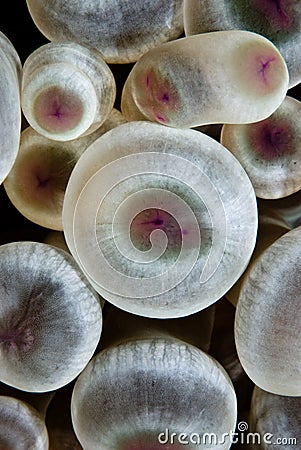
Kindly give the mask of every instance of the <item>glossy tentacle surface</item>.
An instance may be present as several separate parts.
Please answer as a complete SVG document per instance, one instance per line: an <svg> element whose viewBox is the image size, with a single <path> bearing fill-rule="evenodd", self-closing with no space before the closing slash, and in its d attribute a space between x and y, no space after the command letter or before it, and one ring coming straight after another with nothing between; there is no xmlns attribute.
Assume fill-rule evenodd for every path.
<svg viewBox="0 0 301 450"><path fill-rule="evenodd" d="M17 242L4 245L0 247L1 274L0 285L2 301L0 307L0 349L1 355L0 378L4 383L26 391L35 392L44 392L57 389L72 381L82 370L94 353L101 334L102 316L99 301L70 255L63 251L45 244L33 242Z"/></svg>
<svg viewBox="0 0 301 450"><path fill-rule="evenodd" d="M0 383L0 396L11 397L25 403L34 409L40 416L44 421L46 416L48 407L52 400L54 396L56 391L50 391L41 393L29 392L24 391L13 387L3 383Z"/></svg>
<svg viewBox="0 0 301 450"><path fill-rule="evenodd" d="M128 120L137 119L137 109L150 120L173 127L183 128L218 123L250 123L265 119L274 112L284 99L288 88L288 73L286 65L279 51L269 40L258 34L241 30L232 30L207 33L187 37L161 45L143 55L130 72L124 90L123 106L128 98L137 108L129 106L123 110ZM134 117L130 116L132 108Z"/></svg>
<svg viewBox="0 0 301 450"><path fill-rule="evenodd" d="M301 102L287 95L284 100L274 113L265 120L245 125L225 124L222 129L221 138L221 143L233 153L242 164L252 181L257 197L268 199L275 199L288 196L299 190L301 186L301 127L299 119L301 112Z"/></svg>
<svg viewBox="0 0 301 450"><path fill-rule="evenodd" d="M114 0L93 0L86 2L75 0L64 1L58 0L47 2L40 0L27 0L29 11L35 23L42 33L51 41L58 41L67 40L87 44L99 50L108 63L127 63L136 61L144 53L151 48L155 47L161 43L178 37L183 32L183 15L182 10L183 0L170 0L162 2L161 0L142 0L138 2Z"/></svg>
<svg viewBox="0 0 301 450"><path fill-rule="evenodd" d="M44 422L38 412L32 407L26 403L16 398L0 395L0 448L4 450L12 450L16 449L21 450L46 450L49 448L48 443L48 433Z"/></svg>
<svg viewBox="0 0 301 450"><path fill-rule="evenodd" d="M265 36L275 44L284 58L287 64L290 76L290 88L301 82L301 58L300 54L301 44L301 6L299 1L291 0L220 0L184 0L184 26L186 35L191 35L220 30L227 30L240 29L252 31Z"/></svg>
<svg viewBox="0 0 301 450"><path fill-rule="evenodd" d="M91 133L97 129L108 117L112 109L116 94L116 86L112 72L99 53L95 49L71 42L60 42L58 43L49 43L42 46L29 55L24 64L22 87L22 110L30 125L38 132L51 139L65 141L75 139L83 135Z"/></svg>
<svg viewBox="0 0 301 450"><path fill-rule="evenodd" d="M165 448L177 450L183 446L177 439L171 444L170 437L162 436L168 428L168 434L184 432L188 441L184 448L211 448L211 444L202 439L203 432L216 433L216 449L226 449L230 448L229 436L222 436L223 433L228 433L235 427L236 415L236 398L230 379L219 364L200 350L177 339L160 338L131 340L118 345L112 346L95 356L77 380L74 388L71 405L73 426L80 442L85 449L94 450L160 449L164 440Z"/></svg>
<svg viewBox="0 0 301 450"><path fill-rule="evenodd" d="M278 442L277 448L285 450L285 449L294 450L300 442L301 438L300 426L301 418L301 397L289 397L272 394L261 389L255 386L252 397L250 416L250 428L252 432L259 433L261 439L259 443L257 438L257 445L252 446L253 450L258 449L267 450L271 447L271 443ZM268 439L263 439L265 435Z"/></svg>
<svg viewBox="0 0 301 450"><path fill-rule="evenodd" d="M46 228L63 231L62 212L63 202L66 186L71 173L78 159L91 143L109 130L125 121L121 113L114 108L106 121L91 134L67 142L55 141L36 132L33 128L29 127L22 132L19 152L15 162L4 184L6 192L11 202L26 218Z"/></svg>
<svg viewBox="0 0 301 450"><path fill-rule="evenodd" d="M301 396L301 381L300 308L300 256L301 228L299 227L288 232L277 240L263 252L248 273L241 289L236 311L235 326L235 337L238 354L242 365L249 376L256 385L269 392L280 395Z"/></svg>
<svg viewBox="0 0 301 450"><path fill-rule="evenodd" d="M21 113L20 94L22 69L20 59L14 47L7 37L0 31L0 96L1 100L0 109L0 185L8 174L14 162L18 152L19 146L21 126Z"/></svg>
<svg viewBox="0 0 301 450"><path fill-rule="evenodd" d="M178 130L146 122L131 122L111 130L92 144L79 160L72 173L67 187L63 208L64 232L68 247L95 289L105 298L117 306L130 312L151 317L180 317L199 311L213 303L223 295L244 271L254 248L257 230L257 209L252 185L238 161L221 145L206 135L193 130Z"/></svg>

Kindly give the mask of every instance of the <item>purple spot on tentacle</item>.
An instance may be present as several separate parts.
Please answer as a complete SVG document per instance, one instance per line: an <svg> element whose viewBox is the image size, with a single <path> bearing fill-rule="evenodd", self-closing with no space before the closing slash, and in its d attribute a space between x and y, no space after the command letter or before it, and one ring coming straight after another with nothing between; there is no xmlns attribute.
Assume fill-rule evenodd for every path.
<svg viewBox="0 0 301 450"><path fill-rule="evenodd" d="M267 81L266 76L266 71L270 63L276 59L274 58L269 58L266 62L261 61L261 66L262 66L259 72L262 76L265 82Z"/></svg>
<svg viewBox="0 0 301 450"><path fill-rule="evenodd" d="M50 178L49 177L44 179L42 178L38 175L36 177L38 182L38 186L36 187L41 188L45 188L48 184L50 180Z"/></svg>
<svg viewBox="0 0 301 450"><path fill-rule="evenodd" d="M283 11L281 3L283 3L279 0L272 0L275 4L276 10L277 12L281 17L282 18L286 20L287 20L287 14Z"/></svg>
<svg viewBox="0 0 301 450"><path fill-rule="evenodd" d="M166 234L168 241L168 251L177 252L182 246L185 240L185 248L192 247L199 244L198 243L197 237L193 228L188 224L182 228L181 225L176 218L168 212L159 208L152 208L141 211L134 219L131 224L131 238L134 245L141 249L145 250L151 248L150 237L152 232L156 230L161 230Z"/></svg>
<svg viewBox="0 0 301 450"><path fill-rule="evenodd" d="M55 117L59 119L63 116L63 113L61 111L61 107L59 103L58 99L55 99L53 103L53 112L50 113L50 117L51 116Z"/></svg>
<svg viewBox="0 0 301 450"><path fill-rule="evenodd" d="M172 80L167 79L160 73L159 69L147 69L141 73L141 81L139 81L136 97L136 103L144 114L152 120L156 121L163 124L167 124L170 122L169 115L174 115L179 107L180 100Z"/></svg>
<svg viewBox="0 0 301 450"><path fill-rule="evenodd" d="M286 29L291 27L293 20L292 13L290 16L287 12L288 7L290 2L281 0L254 0L254 6L264 15L266 19L272 27L276 30Z"/></svg>
<svg viewBox="0 0 301 450"><path fill-rule="evenodd" d="M165 103L169 102L170 98L168 93L167 92L163 94L159 99L160 101L165 102L167 102Z"/></svg>
<svg viewBox="0 0 301 450"><path fill-rule="evenodd" d="M271 129L267 129L264 131L263 138L266 149L266 153L270 156L275 155L280 156L283 152L284 154L290 140L286 129L280 128L273 128Z"/></svg>
<svg viewBox="0 0 301 450"><path fill-rule="evenodd" d="M160 214L159 210L155 210L156 212L156 218L154 219L141 222L142 225L148 225L152 224L153 225L162 226L164 223L164 221L161 217L160 219Z"/></svg>
<svg viewBox="0 0 301 450"><path fill-rule="evenodd" d="M164 117L160 115L156 115L156 119L160 122L164 123L168 123L168 120Z"/></svg>
<svg viewBox="0 0 301 450"><path fill-rule="evenodd" d="M264 160L270 160L290 154L292 150L292 132L289 123L283 122L276 122L269 119L266 120L253 125L250 129L250 138L251 144L255 152Z"/></svg>
<svg viewBox="0 0 301 450"><path fill-rule="evenodd" d="M63 115L60 111L59 109L56 109L54 113L53 112L53 116L58 117L56 118L61 118L62 114Z"/></svg>
<svg viewBox="0 0 301 450"><path fill-rule="evenodd" d="M14 330L8 330L0 333L0 344L4 345L6 349L11 350L9 349L16 350L19 348L24 351L28 351L31 347L33 343L34 339L33 335L29 328L21 328Z"/></svg>
<svg viewBox="0 0 301 450"><path fill-rule="evenodd" d="M159 218L158 218L154 220L141 222L141 224L151 224L155 225L160 226L164 224L164 220L163 220Z"/></svg>

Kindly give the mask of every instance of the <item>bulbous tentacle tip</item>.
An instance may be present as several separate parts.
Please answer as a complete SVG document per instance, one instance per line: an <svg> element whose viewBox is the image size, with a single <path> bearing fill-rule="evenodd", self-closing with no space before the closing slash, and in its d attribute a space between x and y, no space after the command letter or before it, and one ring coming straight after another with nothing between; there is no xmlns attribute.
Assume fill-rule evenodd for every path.
<svg viewBox="0 0 301 450"><path fill-rule="evenodd" d="M264 119L270 116L282 103L289 87L289 74L287 64L283 56L276 45L272 41L258 33L244 31L249 34L249 39L245 39L236 49L233 53L234 58L233 63L240 61L240 73L237 80L241 89L248 89L250 94L258 100L257 106L260 110L260 98L270 102L270 109L266 114L257 120L246 120L246 123L256 122ZM277 97L277 101L274 103L273 96ZM239 33L239 31L233 31L234 34Z"/></svg>
<svg viewBox="0 0 301 450"><path fill-rule="evenodd" d="M63 251L48 245L34 242L18 242L0 246L1 264L0 291L3 301L0 306L0 352L1 356L0 379L9 385L28 392L45 392L54 390L65 385L77 376L92 356L100 337L102 325L102 317L100 305L97 297L69 254ZM60 277L56 278L59 270Z"/></svg>
<svg viewBox="0 0 301 450"><path fill-rule="evenodd" d="M300 370L300 315L298 314L300 307L299 295L300 275L300 258L299 247L301 239L301 227L289 231L264 250L248 272L240 293L236 311L235 324L235 338L238 355L244 369L253 382L262 389L277 395L290 396L301 396Z"/></svg>
<svg viewBox="0 0 301 450"><path fill-rule="evenodd" d="M298 118L301 111L301 103L296 99L286 96L284 100L274 113L270 115L267 119L254 123L243 125L231 125L225 124L222 129L221 137L221 141L238 159L244 167L248 174L254 187L257 197L265 199L277 199L288 196L299 190L301 186L300 168L301 166L301 149L300 145L301 129Z"/></svg>
<svg viewBox="0 0 301 450"><path fill-rule="evenodd" d="M83 447L96 449L100 442L103 449L130 450L158 450L162 448L179 449L184 447L192 450L197 442L202 446L203 430L215 432L219 444L223 432L229 432L235 427L236 417L236 396L231 382L225 371L215 360L196 348L175 338L158 336L153 338L130 339L116 345L112 345L94 357L77 380L74 387L71 404L71 416L75 432ZM231 445L229 436L217 447L221 450L227 450ZM105 406L110 398L110 408Z"/></svg>
<svg viewBox="0 0 301 450"><path fill-rule="evenodd" d="M282 99L283 101L289 85L289 75L286 63L277 48L267 39L262 38L262 42L258 41L257 45L251 46L246 45L242 47L242 61L242 74L251 91L252 89L257 96L264 95L267 99L270 94L277 91L282 93ZM281 104L280 100L275 109Z"/></svg>
<svg viewBox="0 0 301 450"><path fill-rule="evenodd" d="M289 79L287 66L277 47L269 40L257 33L236 29L232 30L202 33L163 44L143 55L130 72L124 92L124 99L129 101L128 109L132 115L139 117L133 105L150 120L175 128L189 128L207 124L230 123L250 123L262 120L272 114L283 100L288 89ZM214 54L209 50L215 48Z"/></svg>
<svg viewBox="0 0 301 450"><path fill-rule="evenodd" d="M50 229L58 230L62 230L62 225L61 212L64 194L69 177L78 157L75 145L71 144L70 145L59 142L55 142L35 132L36 131L29 127L21 133L21 138L19 152L13 167L4 183L4 187L9 198L13 204L25 217L33 222Z"/></svg>
<svg viewBox="0 0 301 450"><path fill-rule="evenodd" d="M0 448L4 450L13 449L28 450L26 449L39 450L47 450L49 447L49 440L46 426L39 413L32 407L26 403L18 399L7 396L0 396Z"/></svg>
<svg viewBox="0 0 301 450"><path fill-rule="evenodd" d="M229 30L233 29L248 30L266 37L277 47L286 62L289 73L289 87L292 88L301 82L300 59L301 61L299 49L301 41L301 37L299 32L301 20L301 7L299 1L291 0L246 0L242 1L214 0L184 0L184 24L186 35L210 32L218 30ZM219 11L223 11L222 15Z"/></svg>
<svg viewBox="0 0 301 450"><path fill-rule="evenodd" d="M97 104L98 100L93 84L88 76L81 70L71 64L64 63L64 62L56 64L46 63L31 73L32 65L39 63L38 55L28 56L28 70L25 65L21 100L23 113L31 126L40 134L50 139L58 141L69 141L78 138L88 131L98 120L97 113ZM108 108L107 116L111 110ZM47 48L45 53L47 57Z"/></svg>
<svg viewBox="0 0 301 450"><path fill-rule="evenodd" d="M116 86L113 74L99 52L92 48L72 42L51 42L39 48L29 55L24 64L21 101L24 115L32 127L42 135L57 141L69 141L92 133L103 124L110 114L112 110L116 95Z"/></svg>
<svg viewBox="0 0 301 450"><path fill-rule="evenodd" d="M17 156L19 147L21 124L21 106L20 93L22 68L19 56L11 41L0 31L0 95L1 99L0 110L1 119L0 128L0 184L3 182L9 173Z"/></svg>
<svg viewBox="0 0 301 450"><path fill-rule="evenodd" d="M97 291L105 298L118 306L135 314L151 317L180 317L200 311L216 301L222 294L211 297L217 286L221 289L220 283L214 281L215 276L222 276L224 283L232 283L234 272L229 273L230 256L225 263L226 246L233 242L230 236L233 232L237 243L237 231L235 223L240 223L243 209L248 218L245 232L250 234L245 243L248 250L238 252L243 259L253 249L257 227L257 213L255 209L255 197L250 182L241 166L237 166L234 176L233 166L238 164L229 152L208 136L191 130L179 130L148 122L134 122L119 126L93 143L80 159L71 175L64 200L63 215L64 231L70 250ZM227 212L228 202L227 189L232 195L247 199L240 204L240 218L234 219L233 214ZM224 185L221 190L212 174L216 163L216 171L223 166L223 175L218 179ZM204 293L210 284L210 303L198 303L198 299L208 298ZM203 157L215 162L208 173ZM243 270L233 252L236 270ZM225 177L224 169L227 164L232 177ZM237 175L240 188L238 193L234 180ZM228 275L221 275L225 269Z"/></svg>
<svg viewBox="0 0 301 450"><path fill-rule="evenodd" d="M67 4L61 0L53 4L46 4L40 0L28 0L27 2L30 14L41 32L51 41L70 41L88 44L97 49L108 63L129 63L137 61L145 52L163 42L177 38L183 31L183 17L182 8L183 0L172 0L165 2L158 0L145 0L141 3L129 2L125 3L119 0L92 0L89 4L76 2Z"/></svg>
<svg viewBox="0 0 301 450"><path fill-rule="evenodd" d="M301 397L283 396L270 393L255 386L253 392L251 400L250 417L250 431L257 434L261 438L268 435L268 440L272 440L276 436L281 443L280 447L292 449L297 448L301 438L300 420L301 422ZM271 442L261 442L260 448L267 449L271 446Z"/></svg>

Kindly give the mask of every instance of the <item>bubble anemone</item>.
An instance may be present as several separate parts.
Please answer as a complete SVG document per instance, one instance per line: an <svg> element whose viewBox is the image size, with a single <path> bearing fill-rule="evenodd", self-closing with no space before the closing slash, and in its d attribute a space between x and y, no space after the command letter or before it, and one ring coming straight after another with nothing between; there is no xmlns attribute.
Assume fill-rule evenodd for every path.
<svg viewBox="0 0 301 450"><path fill-rule="evenodd" d="M24 63L23 72L21 104L23 112L28 122L37 132L50 139L61 141L68 141L93 132L107 119L113 107L116 94L115 80L110 69L96 50L73 42L46 43L30 54Z"/></svg>
<svg viewBox="0 0 301 450"><path fill-rule="evenodd" d="M272 394L261 389L255 386L252 397L250 415L250 431L254 433L259 433L261 440L260 445L253 447L267 450L271 447L271 442L276 438L281 439L282 443L279 447L293 449L301 439L300 427L301 415L301 397L291 397ZM265 435L268 439L262 439Z"/></svg>
<svg viewBox="0 0 301 450"><path fill-rule="evenodd" d="M1 357L0 380L9 385L29 392L44 392L57 389L72 381L82 370L94 353L101 334L102 316L98 299L68 253L45 244L30 242L17 242L4 245L0 247L1 274L0 281L1 298L0 313L0 353Z"/></svg>
<svg viewBox="0 0 301 450"><path fill-rule="evenodd" d="M301 148L300 144L301 138L301 128L298 120L301 112L301 103L297 100L287 96L277 110L266 119L252 124L242 125L231 125L225 124L222 129L221 136L221 143L226 147L234 154L244 167L250 178L254 187L257 197L268 199L275 199L288 196L301 189Z"/></svg>
<svg viewBox="0 0 301 450"><path fill-rule="evenodd" d="M66 191L63 208L64 233L68 247L97 292L117 306L130 312L151 317L180 317L199 311L218 300L234 283L245 269L254 248L257 230L257 212L254 192L251 184L240 164L225 148L208 136L193 130L178 130L147 122L133 122L116 127L94 142L80 158L71 175Z"/></svg>
<svg viewBox="0 0 301 450"><path fill-rule="evenodd" d="M47 450L49 446L47 429L43 420L37 411L32 407L26 403L16 398L0 395L0 448L4 450L16 449L25 450L29 449L36 450Z"/></svg>
<svg viewBox="0 0 301 450"><path fill-rule="evenodd" d="M284 99L288 88L288 73L286 65L278 49L269 40L258 34L240 30L205 33L187 37L163 44L151 50L141 57L131 71L124 87L122 110L128 120L138 119L137 110L149 120L173 127L184 128L217 123L250 123L265 119L277 109Z"/></svg>
<svg viewBox="0 0 301 450"><path fill-rule="evenodd" d="M248 375L257 386L267 391L278 395L301 396L301 381L300 324L300 279L300 256L301 228L299 227L286 233L265 250L256 261L244 281L240 294L236 310L235 327L235 338L238 355L242 365Z"/></svg>
<svg viewBox="0 0 301 450"><path fill-rule="evenodd" d="M183 0L171 0L163 2L159 0L145 0L137 2L114 0L91 0L87 2L80 2L76 0L63 1L57 0L50 4L41 0L27 0L28 9L35 23L42 33L51 41L72 41L87 44L97 49L108 63L127 63L137 61L142 54L161 43L178 37L183 31Z"/></svg>
<svg viewBox="0 0 301 450"><path fill-rule="evenodd" d="M301 42L301 5L299 1L291 0L189 0L184 0L184 29L187 36L221 30L234 30L236 29L252 31L268 38L279 50L286 62L289 72L289 86L292 87L297 85L301 80L301 58L300 54Z"/></svg>
<svg viewBox="0 0 301 450"><path fill-rule="evenodd" d="M21 79L22 69L20 59L14 47L7 37L0 31L0 98L1 98L0 113L0 185L8 174L17 156L19 146L21 125L21 108L20 99Z"/></svg>
<svg viewBox="0 0 301 450"><path fill-rule="evenodd" d="M157 337L158 338L132 339L118 345L111 346L94 357L76 381L71 402L71 412L74 429L83 448L109 450L160 449L163 438L168 449L183 447L175 440L173 445L161 435L168 430L177 434L185 432L189 436L194 434L194 439L206 433L215 433L217 440L216 449L230 449L229 435L225 437L222 433L229 433L235 427L236 417L236 397L231 381L222 367L213 359L200 350L177 339ZM187 449L195 448L196 444L188 441ZM207 448L207 444L201 444L196 448Z"/></svg>
<svg viewBox="0 0 301 450"><path fill-rule="evenodd" d="M63 231L62 218L62 207L66 186L70 175L78 159L90 144L110 129L126 121L118 110L113 109L106 121L92 133L77 139L65 142L55 141L37 133L33 128L27 127L21 134L20 148L15 162L4 183L4 187L11 202L25 217L33 222L50 229Z"/></svg>

